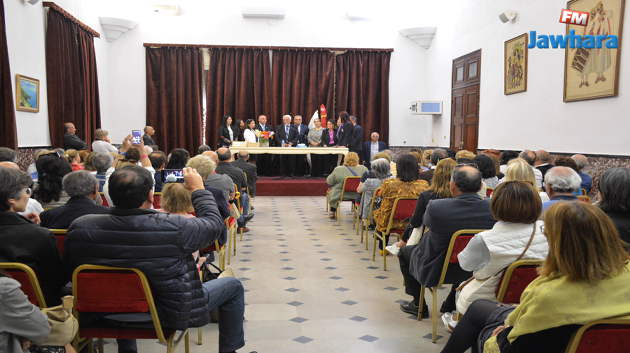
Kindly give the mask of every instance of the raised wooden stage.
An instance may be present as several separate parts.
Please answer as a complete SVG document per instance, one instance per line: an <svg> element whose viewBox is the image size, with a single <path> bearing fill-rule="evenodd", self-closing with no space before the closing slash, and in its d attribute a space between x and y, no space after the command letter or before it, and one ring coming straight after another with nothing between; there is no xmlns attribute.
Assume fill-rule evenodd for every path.
<svg viewBox="0 0 630 353"><path fill-rule="evenodd" d="M325 178L305 178L293 179L287 178L279 180L279 177L271 177L261 176L256 184L256 196L325 196L328 186L326 183Z"/></svg>

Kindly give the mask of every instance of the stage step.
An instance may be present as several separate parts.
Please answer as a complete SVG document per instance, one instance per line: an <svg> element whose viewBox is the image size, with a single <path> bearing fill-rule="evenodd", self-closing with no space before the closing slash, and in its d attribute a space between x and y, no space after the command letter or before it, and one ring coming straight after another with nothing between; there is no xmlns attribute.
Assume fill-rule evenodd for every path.
<svg viewBox="0 0 630 353"><path fill-rule="evenodd" d="M325 196L328 188L325 178L307 178L291 179L289 178L279 179L279 177L260 177L256 184L256 196Z"/></svg>

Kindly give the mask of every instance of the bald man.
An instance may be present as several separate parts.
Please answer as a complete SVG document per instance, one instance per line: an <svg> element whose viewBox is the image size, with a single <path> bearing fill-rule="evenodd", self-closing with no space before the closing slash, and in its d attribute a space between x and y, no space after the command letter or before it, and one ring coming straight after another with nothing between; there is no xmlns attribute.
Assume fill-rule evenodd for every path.
<svg viewBox="0 0 630 353"><path fill-rule="evenodd" d="M64 149L87 150L88 148L87 143L80 139L76 134L76 129L73 123L68 122L64 124Z"/></svg>
<svg viewBox="0 0 630 353"><path fill-rule="evenodd" d="M534 167L539 170L542 174L544 181L544 177L548 170L552 168L553 166L550 162L550 153L544 150L539 150L535 152L536 156L536 159L534 163Z"/></svg>
<svg viewBox="0 0 630 353"><path fill-rule="evenodd" d="M571 157L576 163L578 166L579 170L578 174L581 178L582 179L581 188L585 189L587 194L591 192L592 186L592 177L582 172L582 170L587 164L587 157L584 157L586 156L580 154L576 154Z"/></svg>
<svg viewBox="0 0 630 353"><path fill-rule="evenodd" d="M155 133L155 131L152 126L146 126L144 129L144 135L142 136L144 143L145 146L155 146L156 144L152 137Z"/></svg>
<svg viewBox="0 0 630 353"><path fill-rule="evenodd" d="M26 208L24 212L17 212L21 215L32 221L34 223L40 225L41 221L39 217L39 214L44 211L44 210L40 203L33 198L29 198ZM0 162L0 167L9 168L20 170L19 166L13 162Z"/></svg>

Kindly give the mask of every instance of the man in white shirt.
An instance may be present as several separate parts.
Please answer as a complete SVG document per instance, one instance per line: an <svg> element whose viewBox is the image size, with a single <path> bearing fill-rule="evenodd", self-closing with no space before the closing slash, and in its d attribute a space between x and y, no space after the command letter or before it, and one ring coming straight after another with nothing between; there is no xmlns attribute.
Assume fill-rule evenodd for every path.
<svg viewBox="0 0 630 353"><path fill-rule="evenodd" d="M118 149L112 145L108 137L108 131L101 129L97 129L94 135L96 140L92 144L92 148L93 152L105 153L114 152L118 152Z"/></svg>

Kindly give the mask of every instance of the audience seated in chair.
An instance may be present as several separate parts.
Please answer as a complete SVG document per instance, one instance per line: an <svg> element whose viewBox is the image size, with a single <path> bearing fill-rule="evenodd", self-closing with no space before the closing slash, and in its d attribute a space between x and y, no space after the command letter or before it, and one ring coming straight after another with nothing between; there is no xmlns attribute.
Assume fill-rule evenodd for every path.
<svg viewBox="0 0 630 353"><path fill-rule="evenodd" d="M450 182L450 191L453 198L433 200L429 202L423 217L423 224L430 229L423 236L418 244L401 248L398 256L402 273L405 279L407 294L413 296L413 301L401 304L401 310L407 313L418 316L421 286L434 287L439 281L446 254L452 235L456 232L463 229L491 229L496 222L490 209L490 199L482 199L477 193L482 186L482 175L478 170L470 166L457 165L454 170ZM455 311L455 289L458 285L454 285L448 297L442 306L440 311L444 313ZM450 283L460 283L470 277L471 273L460 269L449 273ZM423 311L423 317L428 317L428 307L424 306Z"/></svg>
<svg viewBox="0 0 630 353"><path fill-rule="evenodd" d="M551 169L546 173L545 180L545 185L547 193L550 197L549 201L543 203L543 212L545 212L546 208L554 202L563 201L573 201L577 200L575 193L580 189L581 179L575 170L568 167L557 166Z"/></svg>
<svg viewBox="0 0 630 353"><path fill-rule="evenodd" d="M255 197L256 193L256 183L258 180L257 169L256 165L248 162L250 156L248 151L242 150L237 154L238 158L236 161L232 161L231 164L241 170L247 174L247 184L252 197Z"/></svg>
<svg viewBox="0 0 630 353"><path fill-rule="evenodd" d="M573 333L583 325L595 320L614 317L630 318L630 303L627 299L628 285L630 278L630 264L614 225L604 212L592 205L580 202L556 202L543 215L545 235L549 245L549 252L539 272L540 276L531 283L522 294L520 303L516 308L498 307L496 302L482 299L473 302L454 330L442 352L449 353L462 353L471 347L473 353L484 351L500 352L563 352Z"/></svg>
<svg viewBox="0 0 630 353"><path fill-rule="evenodd" d="M178 148L171 151L171 152L168 156L168 161L165 169L181 169L185 167L187 163L190 158L190 154L186 149Z"/></svg>
<svg viewBox="0 0 630 353"><path fill-rule="evenodd" d="M359 156L354 152L350 152L345 156L344 165L336 167L330 175L325 179L330 188L329 200L330 210L329 218L335 219L335 213L341 198L342 191L345 178L351 176L360 176L367 172L367 168L363 165L359 165ZM344 198L354 200L359 194L355 192L344 192Z"/></svg>
<svg viewBox="0 0 630 353"><path fill-rule="evenodd" d="M592 177L582 172L582 171L587 164L588 159L584 155L576 154L571 157L576 163L578 167L578 175L582 178L581 188L586 189L586 194L590 193L592 186Z"/></svg>
<svg viewBox="0 0 630 353"><path fill-rule="evenodd" d="M80 170L66 175L63 179L62 184L64 189L70 198L65 204L59 207L45 211L40 214L41 226L50 229L68 229L71 223L76 219L84 215L91 214L107 214L110 208L96 204L97 199L102 205L102 199L98 191L98 182L95 177L85 170Z"/></svg>
<svg viewBox="0 0 630 353"><path fill-rule="evenodd" d="M39 217L33 213L27 218L16 213L24 211L31 193L32 178L25 172L11 168L0 167L0 262L19 262L32 268L38 276L47 305L52 306L59 305L61 301L60 289L69 281L70 277L64 270L56 240L50 231L46 229L33 224L32 220L39 221Z"/></svg>
<svg viewBox="0 0 630 353"><path fill-rule="evenodd" d="M92 164L96 172L94 176L95 176L98 181L99 192L103 192L103 187L106 181L106 177L107 171L111 166L114 160L114 158L108 153L96 153L92 160Z"/></svg>
<svg viewBox="0 0 630 353"><path fill-rule="evenodd" d="M543 181L547 171L553 167L553 166L550 162L550 153L544 150L538 150L534 153L536 153L536 160L534 163L534 167L542 172L543 179Z"/></svg>
<svg viewBox="0 0 630 353"><path fill-rule="evenodd" d="M58 207L66 203L69 197L62 187L62 180L64 176L72 172L72 168L63 154L61 155L56 151L49 151L45 154L40 155L36 163L38 175L38 181L35 185L33 191L33 198L39 202L44 209Z"/></svg>
<svg viewBox="0 0 630 353"><path fill-rule="evenodd" d="M620 167L610 169L604 172L599 179L598 188L598 196L599 200L596 205L606 213L611 219L615 225L619 233L621 238L626 244L630 244L630 169Z"/></svg>
<svg viewBox="0 0 630 353"><path fill-rule="evenodd" d="M29 198L25 210L22 212L16 212L19 214L26 217L32 214L38 215L42 213L44 210L40 203L33 198ZM5 161L6 162L0 162L0 167L11 168L18 170L20 170L19 166L13 162L9 162ZM39 224L41 220L38 218L36 219L31 219L34 223Z"/></svg>
<svg viewBox="0 0 630 353"><path fill-rule="evenodd" d="M87 150L88 148L87 143L80 139L76 134L76 129L73 123L68 122L64 124L64 150L72 149L79 150Z"/></svg>
<svg viewBox="0 0 630 353"><path fill-rule="evenodd" d="M118 153L118 149L112 145L108 136L108 131L101 129L97 129L94 134L94 138L95 140L92 144L92 149L94 152L105 153L114 152Z"/></svg>
<svg viewBox="0 0 630 353"><path fill-rule="evenodd" d="M371 163L372 171L364 173L364 177L368 173L374 174L375 178L368 178L363 182L360 183L357 190L360 194L361 201L359 203L360 207L359 216L362 218L367 218L369 213L374 192L382 186L383 181L393 177L390 172L390 165L388 160L384 158L380 158L372 161Z"/></svg>
<svg viewBox="0 0 630 353"><path fill-rule="evenodd" d="M218 163L215 170L217 174L221 174L229 176L233 182L238 187L241 194L241 205L243 208L243 215L246 216L249 214L249 198L246 191L248 185L243 170L231 164L230 160L232 157L228 148L222 147L217 150ZM243 228L244 226L239 225L239 228Z"/></svg>
<svg viewBox="0 0 630 353"><path fill-rule="evenodd" d="M490 157L486 155L481 154L476 156L472 159L472 163L477 164L478 168L482 174L483 181L487 187L495 189L499 183L499 180L496 175L496 171L495 166L493 161Z"/></svg>
<svg viewBox="0 0 630 353"><path fill-rule="evenodd" d="M508 162L508 167L505 171L505 176L501 182L501 183L509 181L523 181L528 183L533 186L536 186L536 181L535 176L532 169L528 163L524 159L520 158L516 158ZM536 188L539 192L540 199L543 203L549 201L549 197L547 193L543 190L537 187Z"/></svg>
<svg viewBox="0 0 630 353"><path fill-rule="evenodd" d="M71 270L83 264L89 264L138 269L146 275L151 285L155 301L164 325L180 331L190 327L201 327L210 322L210 309L219 307L219 352L232 352L244 346L243 326L244 304L244 293L242 285L237 279L228 277L214 280L202 284L197 273L197 267L190 254L211 244L222 234L223 221L212 194L205 190L201 176L191 168L184 168L185 187L192 192L192 203L197 217L189 218L158 212L150 209L153 201L153 175L145 169L137 166L128 166L113 173L109 179L111 197L116 207L107 215L89 215L76 220L69 229L65 239L64 258Z"/></svg>
<svg viewBox="0 0 630 353"><path fill-rule="evenodd" d="M165 154L161 151L153 151L148 156L152 166L155 170L154 179L155 183L154 188L154 192L162 192L163 185L162 176L162 172L165 167L166 163L166 158Z"/></svg>
<svg viewBox="0 0 630 353"><path fill-rule="evenodd" d="M420 179L424 180L429 183L430 183L433 177L434 171L439 161L443 159L448 158L448 154L446 150L438 148L433 150L430 158L430 162L431 166L429 170L424 171L420 173Z"/></svg>

